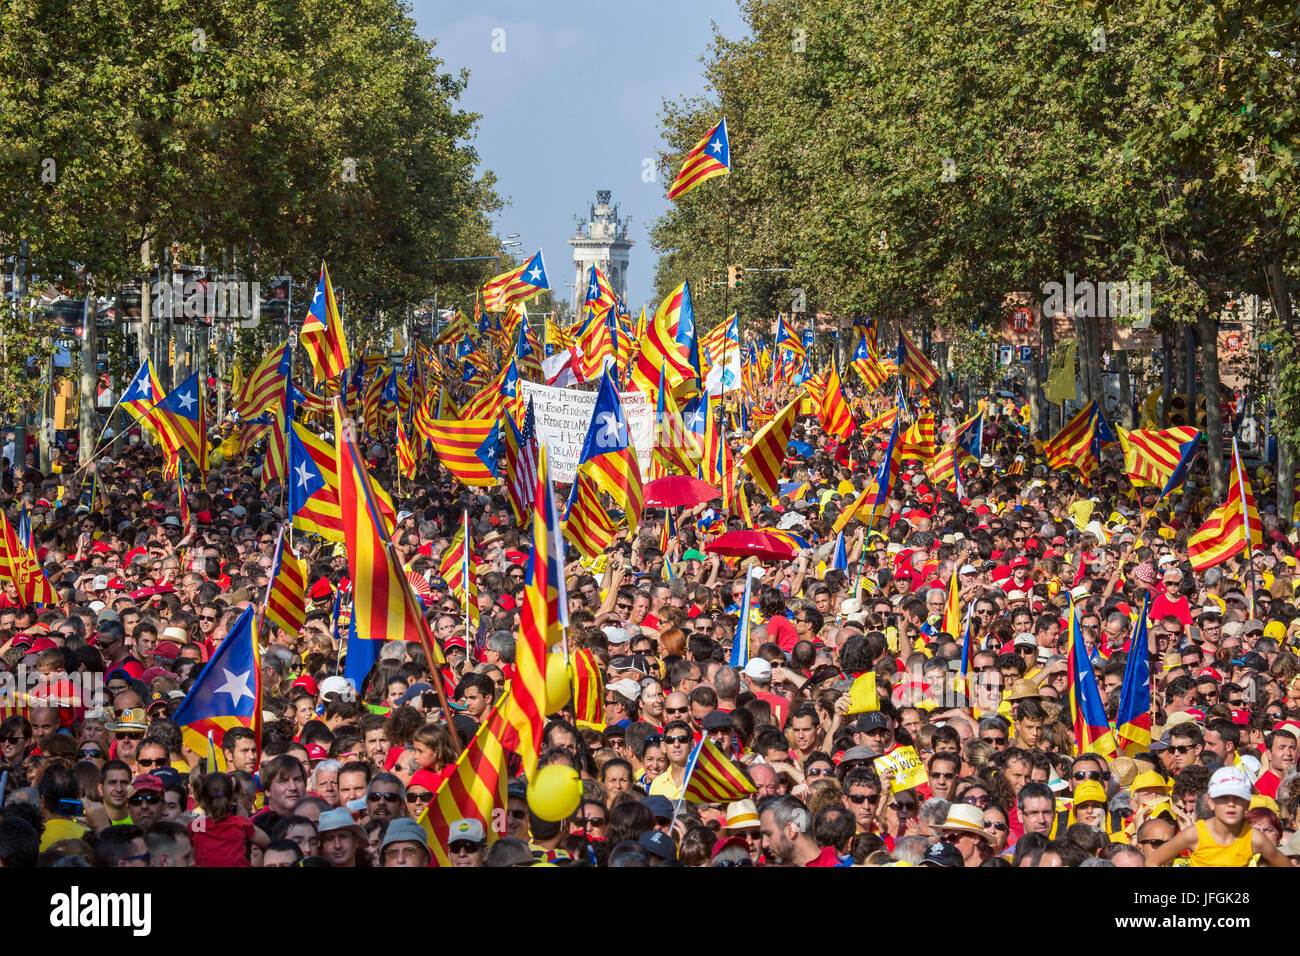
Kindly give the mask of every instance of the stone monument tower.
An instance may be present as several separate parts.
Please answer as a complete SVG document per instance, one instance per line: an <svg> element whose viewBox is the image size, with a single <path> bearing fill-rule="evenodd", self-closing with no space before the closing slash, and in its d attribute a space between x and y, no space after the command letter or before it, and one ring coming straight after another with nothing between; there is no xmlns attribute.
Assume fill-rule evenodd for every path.
<svg viewBox="0 0 1300 956"><path fill-rule="evenodd" d="M569 241L574 251L575 277L573 302L574 314L579 316L586 293L589 268L594 264L606 275L616 296L626 298L626 277L630 248L634 243L626 238L631 217L619 218L617 204L611 205L611 190L596 190L596 204L590 206L585 222L581 214L573 215L578 231Z"/></svg>

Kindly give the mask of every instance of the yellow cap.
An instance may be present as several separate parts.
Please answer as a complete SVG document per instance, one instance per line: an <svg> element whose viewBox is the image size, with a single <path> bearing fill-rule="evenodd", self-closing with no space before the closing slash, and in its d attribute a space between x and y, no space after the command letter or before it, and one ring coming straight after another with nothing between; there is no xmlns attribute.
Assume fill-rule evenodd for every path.
<svg viewBox="0 0 1300 956"><path fill-rule="evenodd" d="M1077 807L1082 803L1091 802L1108 803L1105 790L1101 784L1093 781L1087 781L1076 787L1073 796L1073 804Z"/></svg>

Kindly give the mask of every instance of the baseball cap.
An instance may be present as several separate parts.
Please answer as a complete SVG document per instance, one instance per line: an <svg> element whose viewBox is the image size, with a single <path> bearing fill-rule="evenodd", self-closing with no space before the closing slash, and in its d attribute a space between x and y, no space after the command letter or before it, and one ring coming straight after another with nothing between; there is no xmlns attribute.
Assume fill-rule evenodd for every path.
<svg viewBox="0 0 1300 956"><path fill-rule="evenodd" d="M770 679L771 675L771 665L766 659L755 657L750 659L742 671L745 675L757 680L763 680Z"/></svg>
<svg viewBox="0 0 1300 956"><path fill-rule="evenodd" d="M163 789L163 782L157 777L148 773L139 775L132 780L129 789L129 795L135 795L136 793L145 792L162 793Z"/></svg>
<svg viewBox="0 0 1300 956"><path fill-rule="evenodd" d="M486 837L481 821L470 819L459 819L450 825L447 838L448 844L460 840L465 840L475 843L485 843ZM409 821L423 834L423 827L413 821ZM389 825L390 833L393 825L398 821L394 820Z"/></svg>
<svg viewBox="0 0 1300 956"><path fill-rule="evenodd" d="M1231 796L1250 801L1252 793L1252 787L1249 779L1242 769L1235 766L1223 766L1214 772L1209 782L1208 793L1211 798L1215 798Z"/></svg>
<svg viewBox="0 0 1300 956"><path fill-rule="evenodd" d="M677 855L676 845L668 835L658 830L652 830L642 833L638 841L639 845L648 852L662 859L675 859Z"/></svg>
<svg viewBox="0 0 1300 956"><path fill-rule="evenodd" d="M931 845L920 862L920 866L951 867L960 867L965 865L962 855L953 844L945 842L939 842Z"/></svg>
<svg viewBox="0 0 1300 956"><path fill-rule="evenodd" d="M629 632L625 629L610 625L602 628L609 645L619 645L629 643L630 639Z"/></svg>
<svg viewBox="0 0 1300 956"><path fill-rule="evenodd" d="M320 685L320 695L322 699L327 698L332 695L349 696L354 696L356 692L353 682L347 678L337 675L326 678Z"/></svg>
<svg viewBox="0 0 1300 956"><path fill-rule="evenodd" d="M651 811L656 818L671 819L673 815L673 804L668 798L662 795L656 794L647 797L640 801L642 805Z"/></svg>
<svg viewBox="0 0 1300 956"><path fill-rule="evenodd" d="M884 714L877 711L874 711L865 713L858 717L855 726L855 733L867 733L871 731L888 727L888 722Z"/></svg>
<svg viewBox="0 0 1300 956"><path fill-rule="evenodd" d="M632 700L636 700L640 694L640 685L629 678L624 678L607 685L608 689L614 690L623 697Z"/></svg>
<svg viewBox="0 0 1300 956"><path fill-rule="evenodd" d="M720 729L732 729L734 726L733 721L729 713L719 710L714 710L706 714L702 721L702 726L705 731Z"/></svg>

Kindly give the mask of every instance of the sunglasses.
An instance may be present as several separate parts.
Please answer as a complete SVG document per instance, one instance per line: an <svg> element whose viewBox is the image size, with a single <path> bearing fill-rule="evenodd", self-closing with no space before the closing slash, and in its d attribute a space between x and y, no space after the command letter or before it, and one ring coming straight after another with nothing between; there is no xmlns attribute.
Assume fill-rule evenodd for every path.
<svg viewBox="0 0 1300 956"><path fill-rule="evenodd" d="M991 736L982 738L986 742L996 745L1002 745L1008 743L1008 738L1004 736Z"/></svg>
<svg viewBox="0 0 1300 956"><path fill-rule="evenodd" d="M142 740L144 736L143 732L115 732L115 738L120 741L123 740L130 740L135 741Z"/></svg>
<svg viewBox="0 0 1300 956"><path fill-rule="evenodd" d="M448 852L455 854L467 853L466 854L478 852L481 848L480 844L469 841L455 841L448 844Z"/></svg>
<svg viewBox="0 0 1300 956"><path fill-rule="evenodd" d="M1158 848L1164 845L1169 840L1157 838L1150 838L1142 840L1138 840L1137 843L1144 846L1149 846L1153 848Z"/></svg>
<svg viewBox="0 0 1300 956"><path fill-rule="evenodd" d="M1172 745L1168 748L1170 752L1179 755L1185 755L1194 749L1194 745L1187 744L1189 745Z"/></svg>
<svg viewBox="0 0 1300 956"><path fill-rule="evenodd" d="M657 734L650 734L645 739L645 743L647 747L660 745L663 741L663 735Z"/></svg>
<svg viewBox="0 0 1300 956"><path fill-rule="evenodd" d="M170 762L169 758L163 757L162 758L146 759L137 759L137 762L140 767L151 767L160 768L168 766Z"/></svg>
<svg viewBox="0 0 1300 956"><path fill-rule="evenodd" d="M982 808L986 808L993 803L992 797L986 794L984 795L968 796L963 798L963 802L970 805Z"/></svg>
<svg viewBox="0 0 1300 956"><path fill-rule="evenodd" d="M11 744L18 744L26 742L29 738L25 736L8 736L0 739L0 742Z"/></svg>
<svg viewBox="0 0 1300 956"><path fill-rule="evenodd" d="M81 750L77 752L78 758L87 758L91 759L103 757L103 751L95 749L93 750Z"/></svg>
<svg viewBox="0 0 1300 956"><path fill-rule="evenodd" d="M516 820L524 820L527 816L527 810L512 809L507 811L510 818Z"/></svg>
<svg viewBox="0 0 1300 956"><path fill-rule="evenodd" d="M751 867L754 865L751 859L747 858L744 858L739 860L732 860L720 861L716 864L720 867Z"/></svg>
<svg viewBox="0 0 1300 956"><path fill-rule="evenodd" d="M888 804L889 808L899 813L911 813L916 811L917 803L910 801L893 801Z"/></svg>
<svg viewBox="0 0 1300 956"><path fill-rule="evenodd" d="M607 819L604 817L592 817L588 818L584 818L583 823L587 829L604 828L607 824Z"/></svg>
<svg viewBox="0 0 1300 956"><path fill-rule="evenodd" d="M128 802L131 805L156 804L161 802L161 796L155 793L144 793L134 795L129 797Z"/></svg>
<svg viewBox="0 0 1300 956"><path fill-rule="evenodd" d="M835 774L833 768L818 768L820 769L809 770L805 772L805 777L819 777L817 776L831 777Z"/></svg>
<svg viewBox="0 0 1300 956"><path fill-rule="evenodd" d="M673 708L664 707L667 714L689 714L689 707Z"/></svg>
<svg viewBox="0 0 1300 956"><path fill-rule="evenodd" d="M930 771L928 776L932 779L948 780L955 779L957 775L955 772L944 772Z"/></svg>
<svg viewBox="0 0 1300 956"><path fill-rule="evenodd" d="M1096 781L1100 781L1109 779L1110 773L1106 771L1074 771L1071 776L1076 781L1082 781L1087 780Z"/></svg>
<svg viewBox="0 0 1300 956"><path fill-rule="evenodd" d="M406 799L408 803L429 803L433 797L433 793L428 791L408 791L406 795Z"/></svg>
<svg viewBox="0 0 1300 956"><path fill-rule="evenodd" d="M675 745L682 744L686 744L691 742L693 738L688 735L672 735L664 737L664 742Z"/></svg>
<svg viewBox="0 0 1300 956"><path fill-rule="evenodd" d="M1009 825L1005 823L994 821L986 821L984 825L985 829L990 829L996 831L1009 831Z"/></svg>
<svg viewBox="0 0 1300 956"><path fill-rule="evenodd" d="M870 800L875 800L878 796L878 794L852 794L846 795L846 799L856 805L861 805Z"/></svg>
<svg viewBox="0 0 1300 956"><path fill-rule="evenodd" d="M371 801L380 801L390 803L397 803L402 799L400 795L396 793L386 792L376 792L368 795L367 799Z"/></svg>

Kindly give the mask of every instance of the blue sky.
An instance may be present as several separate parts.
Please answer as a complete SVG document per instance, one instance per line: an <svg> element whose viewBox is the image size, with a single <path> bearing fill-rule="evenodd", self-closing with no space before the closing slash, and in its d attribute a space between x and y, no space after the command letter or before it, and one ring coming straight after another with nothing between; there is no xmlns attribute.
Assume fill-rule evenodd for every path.
<svg viewBox="0 0 1300 956"><path fill-rule="evenodd" d="M498 191L508 204L498 218L498 234L519 233L522 246L512 251L530 254L541 246L554 292L567 300L572 294L572 250L566 241L575 231L572 213L585 213L598 188L610 188L623 216L632 216L628 303L634 313L651 294L655 259L647 231L667 206L665 182L642 182L642 160L656 156L661 143L657 118L663 101L705 92L699 59L706 51L715 19L726 36L737 37L746 31L734 0L659 0L653 3L582 0L553 0L549 2L412 0L412 11L423 36L437 41L437 54L452 72L467 67L472 75L461 106L482 115L475 144L483 166L498 175ZM505 52L492 52L494 30L504 30Z"/></svg>

